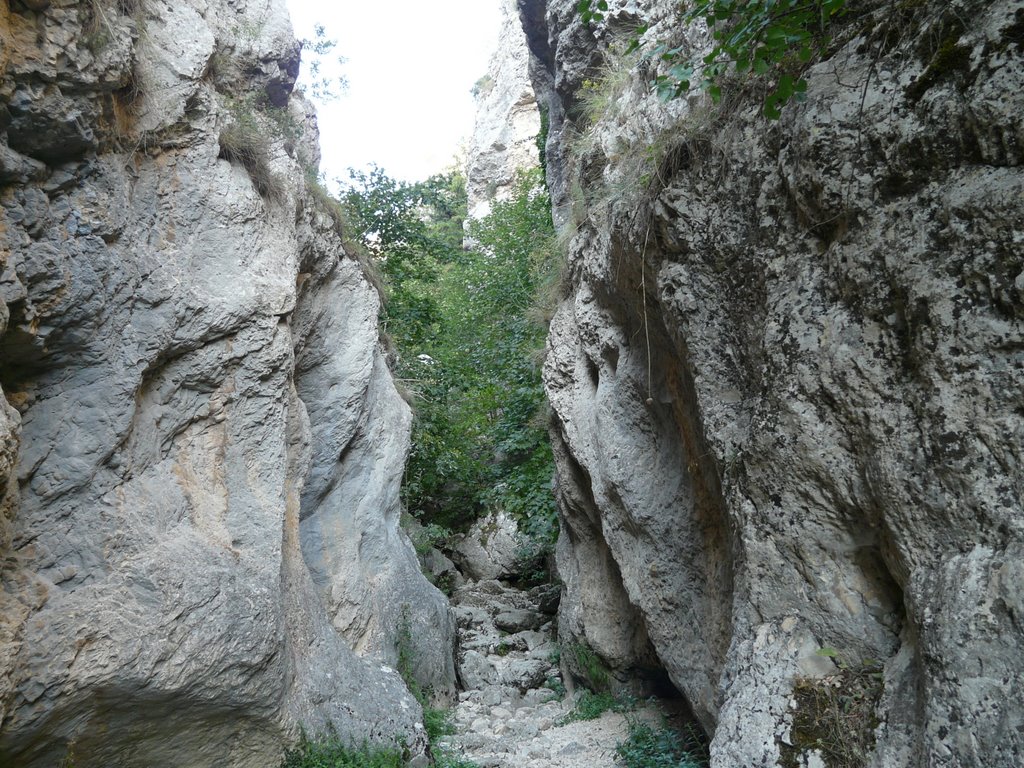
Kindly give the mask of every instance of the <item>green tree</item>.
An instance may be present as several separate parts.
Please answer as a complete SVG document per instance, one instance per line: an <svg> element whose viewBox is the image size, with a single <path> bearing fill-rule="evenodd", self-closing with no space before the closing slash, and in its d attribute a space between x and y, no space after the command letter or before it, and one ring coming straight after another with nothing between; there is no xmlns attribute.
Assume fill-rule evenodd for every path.
<svg viewBox="0 0 1024 768"><path fill-rule="evenodd" d="M453 183L454 174L436 177L421 184L410 184L390 178L381 168L375 166L368 172L350 171L351 184L342 198L347 214L359 237L378 261L388 289L388 300L384 315L385 327L395 339L400 351L414 353L430 341L437 332L439 318L436 301L430 289L437 279L439 265L449 260L454 246L446 225L433 223L428 211L436 211L436 203L444 200L449 207L446 214L434 213L434 219L454 218L461 223L457 190L451 193L456 199L447 200L442 190Z"/></svg>
<svg viewBox="0 0 1024 768"><path fill-rule="evenodd" d="M464 181L456 174L439 175L418 184L399 183L376 168L367 173L352 173L353 184L344 199L350 216L368 248L378 259L388 287L387 327L398 348L398 374L417 394L412 448L403 486L405 506L424 522L455 529L467 527L483 510L499 506L517 516L531 533L547 543L553 539L555 514L550 487L553 465L545 427L538 417L544 403L540 372L530 355L543 345L545 330L526 319L536 294L553 232L549 200L538 172L521 175L509 200L495 203L491 216L470 226L474 247L463 248L466 194Z"/></svg>

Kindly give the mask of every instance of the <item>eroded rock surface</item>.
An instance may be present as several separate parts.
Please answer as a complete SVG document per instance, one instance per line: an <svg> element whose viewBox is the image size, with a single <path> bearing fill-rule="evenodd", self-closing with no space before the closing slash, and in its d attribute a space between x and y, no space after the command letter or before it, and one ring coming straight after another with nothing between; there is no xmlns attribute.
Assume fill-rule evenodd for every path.
<svg viewBox="0 0 1024 768"><path fill-rule="evenodd" d="M440 693L453 691L452 630L444 597L421 577L411 545L398 528L397 488L408 444L409 411L395 391L377 336L379 299L358 262L344 253L334 221L303 180L319 159L309 108L292 91L299 55L282 2L139 2L3 4L0 18L0 204L0 332L0 558L0 764L49 768L70 757L76 766L273 766L301 724L312 734L331 728L354 741L406 742L412 756L424 750L419 707L393 669L400 614L424 631L411 633L424 682Z"/></svg>
<svg viewBox="0 0 1024 768"><path fill-rule="evenodd" d="M502 510L494 510L473 524L469 530L455 543L452 554L462 572L472 580L510 579L518 575L521 568L521 553L523 544L515 518Z"/></svg>
<svg viewBox="0 0 1024 768"><path fill-rule="evenodd" d="M538 98L551 112L548 170L558 221L575 232L568 252L572 291L553 321L545 377L552 405L562 526L557 569L567 585L559 622L562 641L589 644L623 685L652 664L661 664L711 734L713 767L800 765L801 745L792 745L796 685L836 671L823 649L850 665L878 659L884 668L871 766L1013 766L1024 761L1024 693L1022 455L1024 440L1024 127L1023 3L1016 0L874 5L841 28L829 57L807 69L807 103L789 106L777 124L761 119L757 92L727 92L719 108L695 99L662 104L646 90L653 66L649 61L628 77L603 76L619 31L650 23L649 37L704 50L701 29L681 31L669 16L675 3L612 2L607 21L590 30L580 23L573 0L519 0L531 48ZM604 83L605 107L588 115L581 91L587 78Z"/></svg>
<svg viewBox="0 0 1024 768"><path fill-rule="evenodd" d="M488 70L473 89L477 100L475 128L470 140L466 162L466 173L469 215L473 218L483 218L490 212L492 200L507 200L512 193L516 171L537 167L539 163L537 137L541 130L540 116L529 73L529 52L514 0L500 0L502 12L502 26L498 46L489 63Z"/></svg>

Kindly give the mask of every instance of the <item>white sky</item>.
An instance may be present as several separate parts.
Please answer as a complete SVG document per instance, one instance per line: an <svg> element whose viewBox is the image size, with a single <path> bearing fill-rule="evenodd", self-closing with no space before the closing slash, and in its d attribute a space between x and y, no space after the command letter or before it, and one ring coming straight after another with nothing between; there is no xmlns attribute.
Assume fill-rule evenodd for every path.
<svg viewBox="0 0 1024 768"><path fill-rule="evenodd" d="M476 81L485 74L488 60L496 46L500 25L499 0L443 0L434 3L421 0L287 0L297 38L312 38L314 22L326 26L326 36L339 42L327 59L342 55L348 60L339 70L348 80L348 90L332 102L318 105L322 153L321 167L332 186L335 177L348 178L347 167L363 168L374 162L394 177L416 182L450 166L461 144L470 136L473 126L473 101L470 91Z"/></svg>

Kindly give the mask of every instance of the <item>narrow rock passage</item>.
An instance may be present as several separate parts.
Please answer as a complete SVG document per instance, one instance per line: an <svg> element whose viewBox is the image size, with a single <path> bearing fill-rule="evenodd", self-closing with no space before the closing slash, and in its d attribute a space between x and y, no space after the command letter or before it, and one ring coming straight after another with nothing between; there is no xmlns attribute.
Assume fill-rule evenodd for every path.
<svg viewBox="0 0 1024 768"><path fill-rule="evenodd" d="M595 720L564 722L574 707L570 697L558 695L564 690L558 663L558 647L554 633L559 588L547 585L523 591L494 580L470 582L456 590L452 598L458 633L457 666L462 690L454 714L455 733L440 744L485 768L598 768L616 766L615 746L628 737L626 715L608 711ZM661 710L648 704L629 715L655 723L660 721Z"/></svg>

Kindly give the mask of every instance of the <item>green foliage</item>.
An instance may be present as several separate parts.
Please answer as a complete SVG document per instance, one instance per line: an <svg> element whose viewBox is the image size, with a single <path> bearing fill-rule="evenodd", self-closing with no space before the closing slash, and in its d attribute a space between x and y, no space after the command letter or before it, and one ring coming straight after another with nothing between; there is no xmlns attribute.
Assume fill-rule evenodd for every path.
<svg viewBox="0 0 1024 768"><path fill-rule="evenodd" d="M349 217L380 264L390 292L385 321L398 349L397 375L415 391L417 416L403 488L405 507L422 522L453 531L464 530L486 509L502 508L517 518L539 552L552 544L557 533L551 483L553 460L543 419L544 398L539 369L531 354L544 343L544 329L528 318L536 296L549 278L553 232L549 200L537 171L521 176L510 200L495 202L490 215L470 228L475 247L463 249L466 202L464 181L453 173L413 185L400 183L375 168L368 174L352 173L354 184L344 198Z"/></svg>
<svg viewBox="0 0 1024 768"><path fill-rule="evenodd" d="M658 729L637 718L632 718L629 722L629 735L627 740L617 745L616 752L626 768L700 768L707 765L706 752L702 737L695 727L682 735L664 725Z"/></svg>
<svg viewBox="0 0 1024 768"><path fill-rule="evenodd" d="M550 677L545 680L544 687L549 689L554 693L553 700L561 700L566 695L567 691L563 682L560 678L554 677Z"/></svg>
<svg viewBox="0 0 1024 768"><path fill-rule="evenodd" d="M434 768L481 768L478 764L463 757L457 755L447 750L433 750Z"/></svg>
<svg viewBox="0 0 1024 768"><path fill-rule="evenodd" d="M429 523L414 530L406 530L419 557L424 557L430 550L435 548L439 549L447 547L453 535L451 530L434 523Z"/></svg>
<svg viewBox="0 0 1024 768"><path fill-rule="evenodd" d="M470 405L461 417L476 422L469 430L486 436L480 456L486 461L477 482L476 497L482 506L502 509L516 517L527 536L535 541L552 542L557 531L551 483L553 461L545 424L538 417L545 405L539 368L530 354L544 343L545 329L530 320L530 312L548 269L549 242L554 236L550 215L550 203L538 170L519 176L512 198L494 204L490 215L470 228L477 246L450 274L458 282L448 307L453 339L449 361L460 361L459 382L462 403Z"/></svg>
<svg viewBox="0 0 1024 768"><path fill-rule="evenodd" d="M295 748L288 750L280 768L402 768L403 762L400 750L379 748L372 749L364 745L358 749L346 744L334 735L312 740L303 733L299 743Z"/></svg>
<svg viewBox="0 0 1024 768"><path fill-rule="evenodd" d="M493 89L494 85L493 77L489 74L486 74L478 79L472 88L471 93L475 99L487 96Z"/></svg>
<svg viewBox="0 0 1024 768"><path fill-rule="evenodd" d="M540 130L535 140L538 151L538 155L542 178L546 178L547 162L546 151L546 147L550 129L550 111L547 104L541 103L538 108L540 119Z"/></svg>
<svg viewBox="0 0 1024 768"><path fill-rule="evenodd" d="M656 76L653 84L660 96L666 100L686 95L696 76L698 85L717 102L721 98L723 79L731 67L738 73L750 72L773 80L773 88L765 99L763 113L768 119L778 119L782 108L792 99L803 100L808 83L794 72L828 44L827 32L834 20L846 12L846 0L694 0L681 3L681 23L690 24L703 20L710 30L714 46L699 62L689 58L686 48L658 42L648 54L661 63L662 73ZM601 20L608 4L602 0L579 0L578 9L585 21ZM639 37L646 29L640 28L632 47L639 47Z"/></svg>
<svg viewBox="0 0 1024 768"><path fill-rule="evenodd" d="M415 675L416 658L413 643L410 610L410 605L406 603L402 605L395 638L397 658L397 671L409 690L424 709L428 706L429 700L428 693L419 682Z"/></svg>
<svg viewBox="0 0 1024 768"><path fill-rule="evenodd" d="M583 674L589 687L596 692L608 691L610 684L610 674L603 662L590 646L584 643L575 643L569 645L567 649L575 663L576 668Z"/></svg>
<svg viewBox="0 0 1024 768"><path fill-rule="evenodd" d="M357 235L380 264L388 292L388 301L383 320L386 329L394 340L400 352L412 357L426 346L436 333L440 318L431 286L436 282L439 266L451 258L453 250L461 247L461 242L452 238L452 223L437 220L449 218L461 219L459 209L460 183L453 174L434 177L420 184L410 184L390 178L381 168L374 167L368 172L350 171L351 185L343 197L343 204ZM399 374L407 373L408 365Z"/></svg>
<svg viewBox="0 0 1024 768"><path fill-rule="evenodd" d="M338 41L327 36L325 27L321 24L315 24L313 28L313 37L301 39L303 62L306 66L303 81L311 97L320 102L333 101L348 88L347 79L343 76L331 76L324 68L325 58L334 52ZM346 63L346 57L335 55L333 63L340 67Z"/></svg>
<svg viewBox="0 0 1024 768"><path fill-rule="evenodd" d="M440 737L455 734L455 728L451 710L444 708L424 707L423 716L424 725L429 741L433 744Z"/></svg>
<svg viewBox="0 0 1024 768"><path fill-rule="evenodd" d="M603 20L605 11L609 8L607 0L579 0L577 7L583 21L586 23Z"/></svg>
<svg viewBox="0 0 1024 768"><path fill-rule="evenodd" d="M455 754L450 748L439 746L437 742L442 737L452 735L456 732L452 710L424 706L423 717L424 727L428 737L430 754L432 759L434 768L480 768L477 764Z"/></svg>

